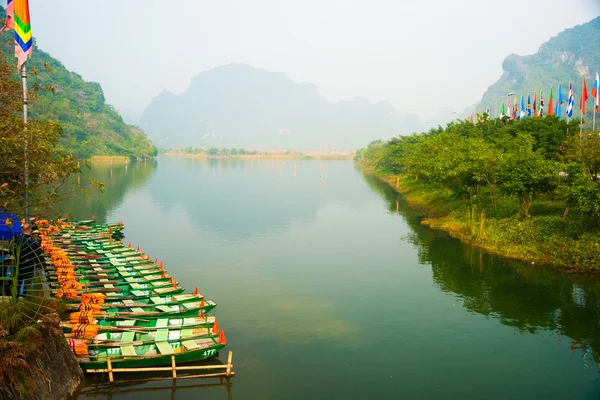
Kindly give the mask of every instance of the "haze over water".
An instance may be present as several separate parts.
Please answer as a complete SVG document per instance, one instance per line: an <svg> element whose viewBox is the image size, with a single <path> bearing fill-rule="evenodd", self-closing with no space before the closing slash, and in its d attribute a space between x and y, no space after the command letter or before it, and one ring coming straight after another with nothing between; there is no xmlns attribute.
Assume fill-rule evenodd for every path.
<svg viewBox="0 0 600 400"><path fill-rule="evenodd" d="M91 174L106 183L107 191L69 205L75 219L88 219L93 213L100 222L124 220L127 241L165 262L166 269L190 292L198 285L201 293L218 303L217 317L232 351L236 375L230 393L220 387L114 394L112 398L143 399L199 399L343 399L386 398L427 399L596 399L600 393L594 349L600 347L599 310L600 279L567 275L495 257L420 225L418 217L395 192L375 178L363 175L350 161L213 160L160 157L156 163L136 163L125 166L96 166ZM135 389L169 386L168 382L130 386ZM83 392L93 392L91 379ZM225 362L227 350L219 356ZM195 381L180 385L207 383Z"/></svg>

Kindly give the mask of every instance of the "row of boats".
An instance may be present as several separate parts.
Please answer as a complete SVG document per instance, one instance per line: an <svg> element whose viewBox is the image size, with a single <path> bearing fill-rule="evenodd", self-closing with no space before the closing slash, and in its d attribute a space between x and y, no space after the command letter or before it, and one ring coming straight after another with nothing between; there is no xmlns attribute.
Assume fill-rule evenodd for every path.
<svg viewBox="0 0 600 400"><path fill-rule="evenodd" d="M60 224L59 228L41 223L38 227L42 236L42 248L47 255L45 269L50 288L58 296L64 298L71 312L68 320L61 322L65 335L83 370L107 368L108 357L114 367L138 367L171 365L172 356L180 363L202 360L215 356L226 344L224 332L219 329L216 318L208 314L217 306L214 302L207 299L195 289L193 293L187 293L157 260L153 261L138 248L123 245L123 224L99 224L92 220Z"/></svg>

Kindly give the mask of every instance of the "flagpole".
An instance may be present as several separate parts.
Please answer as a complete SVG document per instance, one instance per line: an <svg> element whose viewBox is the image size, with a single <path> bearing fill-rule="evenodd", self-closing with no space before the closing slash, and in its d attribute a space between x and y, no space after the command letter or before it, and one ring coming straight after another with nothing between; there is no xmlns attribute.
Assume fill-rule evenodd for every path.
<svg viewBox="0 0 600 400"><path fill-rule="evenodd" d="M21 72L23 92L23 110L24 132L24 171L25 193L25 218L26 224L29 224L30 219L29 208L29 175L28 160L28 139L27 135L28 113L27 83L27 76L26 61L21 68Z"/></svg>

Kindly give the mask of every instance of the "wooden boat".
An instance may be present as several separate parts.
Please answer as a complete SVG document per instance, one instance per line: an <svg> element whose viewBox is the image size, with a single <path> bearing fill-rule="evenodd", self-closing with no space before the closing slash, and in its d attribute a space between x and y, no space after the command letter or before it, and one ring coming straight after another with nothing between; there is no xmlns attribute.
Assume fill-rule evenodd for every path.
<svg viewBox="0 0 600 400"><path fill-rule="evenodd" d="M101 310L105 310L113 308L117 308L122 309L136 307L144 307L150 305L174 305L195 302L202 302L203 296L199 294L197 295L189 293L183 293L178 295L168 296L138 297L139 298L123 298L122 296L110 297L105 297L104 302L101 307ZM72 309L76 310L80 308L81 297L69 301L73 305Z"/></svg>
<svg viewBox="0 0 600 400"><path fill-rule="evenodd" d="M136 346L132 345L122 345L118 347L114 347L99 349L89 349L88 354L83 356L79 355L76 356L82 370L107 368L106 358L111 357L111 363L114 368L139 367L171 365L171 356L174 356L177 363L184 363L206 359L215 356L225 345L212 337L210 338L195 339L175 342L157 342L152 344L140 345Z"/></svg>
<svg viewBox="0 0 600 400"><path fill-rule="evenodd" d="M150 331L144 331L138 332L130 330L126 331L101 332L92 339L85 339L89 349L96 348L118 347L124 344L131 344L135 345L150 344L157 342L180 342L186 340L197 339L211 337L218 339L218 334L212 333L210 328L206 327L188 328L180 330L171 330L166 328ZM71 338L70 334L65 334L65 337Z"/></svg>
<svg viewBox="0 0 600 400"><path fill-rule="evenodd" d="M107 320L102 320L98 321L98 331L101 332L105 331L110 332L129 330L134 330L138 332L145 331L152 331L160 329L179 329L208 328L212 327L215 321L215 316L199 316L195 317L181 317L163 318L141 319ZM61 327L65 332L69 332L79 324L73 324L69 322L61 322Z"/></svg>
<svg viewBox="0 0 600 400"><path fill-rule="evenodd" d="M166 318L178 316L183 317L191 317L200 316L200 309L205 313L209 312L217 306L212 300L197 302L183 303L172 305L156 305L150 304L138 306L131 300L124 300L123 303L128 304L129 308L120 308L114 307L103 310L93 316L99 321L104 320L113 320L133 318L134 319L146 319L154 317L162 318Z"/></svg>

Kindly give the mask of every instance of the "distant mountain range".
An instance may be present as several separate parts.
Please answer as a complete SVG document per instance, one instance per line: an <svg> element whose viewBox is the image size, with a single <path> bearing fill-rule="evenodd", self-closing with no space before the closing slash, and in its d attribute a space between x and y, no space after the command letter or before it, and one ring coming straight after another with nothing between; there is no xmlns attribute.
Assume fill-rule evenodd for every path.
<svg viewBox="0 0 600 400"><path fill-rule="evenodd" d="M480 101L474 108L491 106L495 108L499 97L504 96L501 101L506 101L508 92L514 92L520 105L520 95L524 96L526 101L529 92L533 100L533 93L537 90L538 102L541 89L543 91L546 107L552 84L554 100L556 103L558 84L562 83L564 100L563 111L567 101L569 80L573 82L573 89L576 94L575 99L574 115L579 116L579 98L582 86L582 78L586 77L588 84L588 94L591 89L596 72L600 67L600 16L588 22L563 31L540 46L538 52L532 55L520 56L514 54L507 56L502 65L503 73L499 80L488 88ZM588 108L590 115L593 109L589 99Z"/></svg>
<svg viewBox="0 0 600 400"><path fill-rule="evenodd" d="M316 86L309 83L295 83L283 73L271 72L242 64L230 64L203 72L194 78L186 91L178 95L165 91L154 98L141 117L139 123L156 145L162 147L239 147L269 149L289 148L320 149L348 149L357 148L372 140L426 129L426 124L413 114L399 116L390 102L372 103L365 99L358 97L351 100L333 103L321 96Z"/></svg>

